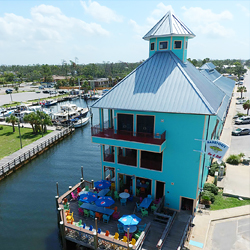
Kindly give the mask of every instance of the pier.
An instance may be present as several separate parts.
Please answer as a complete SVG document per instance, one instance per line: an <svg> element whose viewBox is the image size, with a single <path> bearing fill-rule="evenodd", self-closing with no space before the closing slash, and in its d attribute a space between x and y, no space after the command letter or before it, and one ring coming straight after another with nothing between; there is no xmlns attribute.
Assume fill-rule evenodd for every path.
<svg viewBox="0 0 250 250"><path fill-rule="evenodd" d="M67 136L74 132L74 128L61 128L58 130L56 130L47 135L32 143L26 146L12 154L8 156L7 156L0 160L0 180L4 178L12 173L45 151L60 141Z"/></svg>

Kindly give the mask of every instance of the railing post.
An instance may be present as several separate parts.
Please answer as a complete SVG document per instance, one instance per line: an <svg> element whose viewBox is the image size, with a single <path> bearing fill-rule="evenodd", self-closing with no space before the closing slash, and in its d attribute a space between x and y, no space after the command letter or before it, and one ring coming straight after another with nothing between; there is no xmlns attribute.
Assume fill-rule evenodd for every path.
<svg viewBox="0 0 250 250"><path fill-rule="evenodd" d="M93 189L94 187L94 180L91 180L91 185Z"/></svg>

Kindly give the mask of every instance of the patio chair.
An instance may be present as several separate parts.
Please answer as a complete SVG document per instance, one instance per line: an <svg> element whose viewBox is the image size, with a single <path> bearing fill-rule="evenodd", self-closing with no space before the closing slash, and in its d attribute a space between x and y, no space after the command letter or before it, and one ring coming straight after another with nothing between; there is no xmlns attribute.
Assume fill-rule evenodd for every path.
<svg viewBox="0 0 250 250"><path fill-rule="evenodd" d="M92 231L93 230L93 226L91 225L90 224L89 231Z"/></svg>
<svg viewBox="0 0 250 250"><path fill-rule="evenodd" d="M114 198L115 200L119 200L120 196L119 198L119 195L117 191L114 191Z"/></svg>
<svg viewBox="0 0 250 250"><path fill-rule="evenodd" d="M145 194L146 191L144 187L141 187L140 190L140 194Z"/></svg>
<svg viewBox="0 0 250 250"><path fill-rule="evenodd" d="M79 214L83 216L84 214L84 212L82 208L78 208L78 210Z"/></svg>
<svg viewBox="0 0 250 250"><path fill-rule="evenodd" d="M90 210L90 218L91 218L95 219L95 212Z"/></svg>
<svg viewBox="0 0 250 250"><path fill-rule="evenodd" d="M148 216L148 211L145 209L141 208L141 213L142 217L147 216Z"/></svg>
<svg viewBox="0 0 250 250"><path fill-rule="evenodd" d="M105 195L108 196L112 196L112 192L110 191Z"/></svg>
<svg viewBox="0 0 250 250"><path fill-rule="evenodd" d="M114 239L119 240L119 233L116 232L114 236Z"/></svg>
<svg viewBox="0 0 250 250"><path fill-rule="evenodd" d="M97 212L95 213L95 217L97 217L100 221L102 217L102 214Z"/></svg>
<svg viewBox="0 0 250 250"><path fill-rule="evenodd" d="M98 228L97 233L100 234L101 234L101 230L102 229Z"/></svg>
<svg viewBox="0 0 250 250"><path fill-rule="evenodd" d="M157 208L157 207L154 203L151 207L151 211L154 212Z"/></svg>
<svg viewBox="0 0 250 250"><path fill-rule="evenodd" d="M75 195L72 191L71 194L73 200L77 200L77 197L79 196Z"/></svg>
<svg viewBox="0 0 250 250"><path fill-rule="evenodd" d="M86 225L84 222L83 227L85 230Z"/></svg>
<svg viewBox="0 0 250 250"><path fill-rule="evenodd" d="M118 232L120 234L124 234L125 232L122 225L121 224L117 224Z"/></svg>
<svg viewBox="0 0 250 250"><path fill-rule="evenodd" d="M114 210L116 214L118 208L116 207L118 206L114 207Z"/></svg>
<svg viewBox="0 0 250 250"><path fill-rule="evenodd" d="M152 199L152 195L149 195L146 197Z"/></svg>
<svg viewBox="0 0 250 250"><path fill-rule="evenodd" d="M133 194L131 194L129 198L128 196L128 200L130 201L133 201Z"/></svg>
<svg viewBox="0 0 250 250"><path fill-rule="evenodd" d="M80 227L81 225L82 227L82 222L81 218L77 224L76 222L76 226Z"/></svg>
<svg viewBox="0 0 250 250"><path fill-rule="evenodd" d="M107 229L105 235L105 236L109 236L110 233Z"/></svg>
<svg viewBox="0 0 250 250"><path fill-rule="evenodd" d="M108 223L110 219L110 216L109 215L105 215L104 213L103 217L103 221L104 223Z"/></svg>
<svg viewBox="0 0 250 250"><path fill-rule="evenodd" d="M135 245L136 243L136 241L133 237L131 242L130 240L130 244Z"/></svg>
<svg viewBox="0 0 250 250"><path fill-rule="evenodd" d="M120 199L121 206L126 206L126 199Z"/></svg>
<svg viewBox="0 0 250 250"><path fill-rule="evenodd" d="M140 204L139 205L136 201L136 208L137 212L140 212L141 211Z"/></svg>
<svg viewBox="0 0 250 250"><path fill-rule="evenodd" d="M86 209L84 209L84 216L86 217L90 217L90 211Z"/></svg>
<svg viewBox="0 0 250 250"><path fill-rule="evenodd" d="M120 217L120 212L115 212L117 213L113 213L112 216L113 220L118 220Z"/></svg>
<svg viewBox="0 0 250 250"><path fill-rule="evenodd" d="M139 232L140 232L144 231L147 225L146 223L143 225L138 225L137 228Z"/></svg>
<svg viewBox="0 0 250 250"><path fill-rule="evenodd" d="M85 186L85 191L89 191L89 186Z"/></svg>
<svg viewBox="0 0 250 250"><path fill-rule="evenodd" d="M129 190L127 189L125 189L124 192L129 193Z"/></svg>
<svg viewBox="0 0 250 250"><path fill-rule="evenodd" d="M138 198L140 199L140 204L143 200L143 198L142 197Z"/></svg>
<svg viewBox="0 0 250 250"><path fill-rule="evenodd" d="M134 236L136 240L136 242L139 238L141 234L141 232L136 232L138 233L134 234Z"/></svg>
<svg viewBox="0 0 250 250"><path fill-rule="evenodd" d="M81 188L79 187L77 187L77 193L80 193L81 192Z"/></svg>
<svg viewBox="0 0 250 250"><path fill-rule="evenodd" d="M69 210L69 204L65 204L64 206L64 210Z"/></svg>
<svg viewBox="0 0 250 250"><path fill-rule="evenodd" d="M139 196L140 194L140 189L137 188L136 191L136 195Z"/></svg>
<svg viewBox="0 0 250 250"><path fill-rule="evenodd" d="M79 207L84 203L82 201L78 201L78 207Z"/></svg>
<svg viewBox="0 0 250 250"><path fill-rule="evenodd" d="M111 183L111 190L114 191L115 191L115 183Z"/></svg>
<svg viewBox="0 0 250 250"><path fill-rule="evenodd" d="M127 242L128 242L128 238L125 236L122 237L124 238L120 241Z"/></svg>
<svg viewBox="0 0 250 250"><path fill-rule="evenodd" d="M67 204L68 203L68 199L66 198L63 199L63 204Z"/></svg>

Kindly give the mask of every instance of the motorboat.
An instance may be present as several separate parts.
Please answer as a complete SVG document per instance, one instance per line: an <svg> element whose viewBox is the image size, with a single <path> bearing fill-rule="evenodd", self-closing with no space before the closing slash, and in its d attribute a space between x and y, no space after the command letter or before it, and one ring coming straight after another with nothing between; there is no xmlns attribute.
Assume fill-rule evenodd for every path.
<svg viewBox="0 0 250 250"><path fill-rule="evenodd" d="M89 116L84 118L80 118L72 119L71 121L73 126L76 128L82 127L86 125L89 121L90 117Z"/></svg>
<svg viewBox="0 0 250 250"><path fill-rule="evenodd" d="M92 100L96 100L100 98L101 98L101 96L97 94L96 94L92 96L91 97Z"/></svg>
<svg viewBox="0 0 250 250"><path fill-rule="evenodd" d="M44 106L45 107L51 106L56 104L57 102L57 100L45 100L41 102L40 101L40 105Z"/></svg>
<svg viewBox="0 0 250 250"><path fill-rule="evenodd" d="M89 110L90 109L86 108L78 107L77 105L73 104L65 104L60 107L63 112L69 112L71 116L72 115L76 116L76 118L85 117L86 117L87 114Z"/></svg>

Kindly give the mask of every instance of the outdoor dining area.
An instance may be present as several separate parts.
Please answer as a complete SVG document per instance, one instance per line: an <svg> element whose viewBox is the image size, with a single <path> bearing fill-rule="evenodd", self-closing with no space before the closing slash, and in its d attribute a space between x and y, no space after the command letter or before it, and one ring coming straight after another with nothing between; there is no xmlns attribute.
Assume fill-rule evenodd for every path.
<svg viewBox="0 0 250 250"><path fill-rule="evenodd" d="M99 180L101 181L96 181L92 187L86 186L83 188L78 187L75 191L72 191L68 197L62 200L66 220L65 221L66 227L70 227L70 225L78 226L79 230L84 229L91 232L95 231L100 237L100 235L108 237L106 241L98 239L98 246L103 249L117 249L111 244L107 244L110 238L123 242L131 246L135 246L142 233L153 219L153 212L156 210L159 200L153 200L150 194L146 198L140 197L135 197L126 189L119 193L115 190L110 190L111 182L107 180ZM86 244L94 244L93 236L92 238L87 235L81 234L76 236Z"/></svg>

